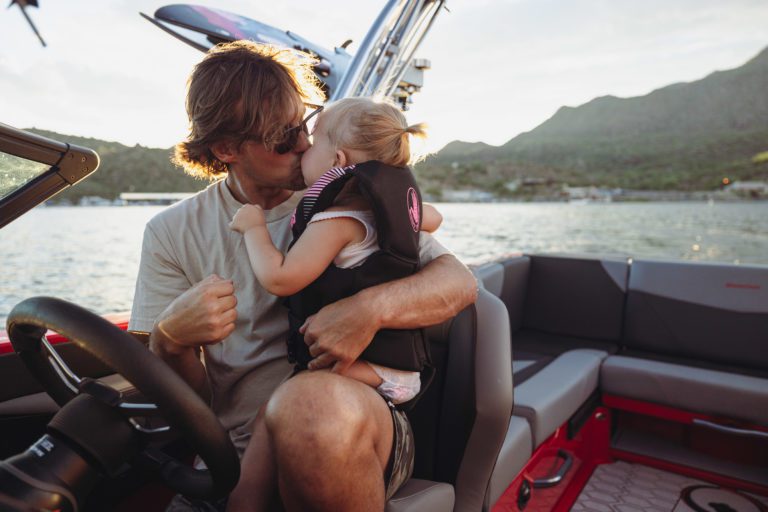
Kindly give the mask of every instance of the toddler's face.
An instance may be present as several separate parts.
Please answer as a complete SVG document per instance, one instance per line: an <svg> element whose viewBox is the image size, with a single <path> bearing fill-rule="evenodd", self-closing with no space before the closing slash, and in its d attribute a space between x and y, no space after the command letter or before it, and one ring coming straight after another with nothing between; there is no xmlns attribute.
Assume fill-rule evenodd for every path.
<svg viewBox="0 0 768 512"><path fill-rule="evenodd" d="M301 164L302 172L306 185L310 186L316 182L322 175L336 164L336 148L330 143L324 117L321 113L312 133L313 141L313 145L303 153Z"/></svg>

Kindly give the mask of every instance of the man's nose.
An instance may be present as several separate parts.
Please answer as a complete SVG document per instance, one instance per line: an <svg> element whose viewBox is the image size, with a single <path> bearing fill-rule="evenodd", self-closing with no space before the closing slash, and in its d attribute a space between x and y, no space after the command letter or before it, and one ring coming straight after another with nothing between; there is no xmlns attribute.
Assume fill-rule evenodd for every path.
<svg viewBox="0 0 768 512"><path fill-rule="evenodd" d="M311 136L306 133L307 132L301 131L297 143L294 148L294 152L298 153L302 153L309 149L312 145L311 140Z"/></svg>

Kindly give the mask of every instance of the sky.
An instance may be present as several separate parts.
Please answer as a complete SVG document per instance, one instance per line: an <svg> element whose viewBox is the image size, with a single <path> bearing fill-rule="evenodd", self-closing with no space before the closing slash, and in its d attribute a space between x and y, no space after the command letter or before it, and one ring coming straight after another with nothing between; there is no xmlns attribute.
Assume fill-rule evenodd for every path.
<svg viewBox="0 0 768 512"><path fill-rule="evenodd" d="M407 115L410 122L428 122L430 138L422 150L436 151L451 140L478 141L499 145L547 120L562 106L577 106L604 94L622 97L642 96L668 84L698 80L714 71L739 67L768 45L768 0L450 0L416 55L430 60L433 68L426 72L425 85ZM41 9L27 9L49 46L43 49L17 8L0 9L0 122L21 128L36 127L63 133L154 147L170 147L186 135L184 99L186 76L203 55L140 18L138 11L150 14L167 3L162 0L40 0ZM234 12L298 34L329 49L351 38L350 52L354 53L385 0L300 0L280 2L225 0L215 2L195 1L199 4Z"/></svg>

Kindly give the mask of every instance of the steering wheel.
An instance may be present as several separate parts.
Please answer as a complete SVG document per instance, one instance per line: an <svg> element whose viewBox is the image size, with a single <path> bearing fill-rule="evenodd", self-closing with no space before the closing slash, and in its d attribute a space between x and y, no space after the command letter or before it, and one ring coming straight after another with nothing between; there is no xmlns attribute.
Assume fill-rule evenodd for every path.
<svg viewBox="0 0 768 512"><path fill-rule="evenodd" d="M240 468L239 459L229 437L211 410L180 376L133 337L102 318L75 304L51 297L34 297L21 302L11 312L7 320L7 332L14 349L33 375L56 402L62 407L82 392L93 395L120 411L135 429L150 437L170 428L147 429L137 418L147 418L159 415L185 439L206 464L209 470L196 470L167 456L150 455L160 466L160 474L172 489L190 498L211 499L226 496L238 481ZM61 334L126 378L152 403L130 403L117 391L92 379L78 377L65 363L47 341L45 336L47 329Z"/></svg>

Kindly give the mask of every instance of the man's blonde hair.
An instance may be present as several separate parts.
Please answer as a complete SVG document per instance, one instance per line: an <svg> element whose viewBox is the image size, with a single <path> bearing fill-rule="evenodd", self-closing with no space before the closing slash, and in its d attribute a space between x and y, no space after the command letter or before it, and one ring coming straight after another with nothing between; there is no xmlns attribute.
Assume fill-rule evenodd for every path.
<svg viewBox="0 0 768 512"><path fill-rule="evenodd" d="M228 173L227 165L216 158L211 149L212 144L228 139L239 145L248 140L258 140L270 151L283 140L289 123L304 114L304 103L322 103L324 95L312 68L315 61L306 54L247 41L237 41L214 46L195 67L188 80L186 108L189 120L189 134L186 140L176 145L173 162L183 167L188 174L198 177L212 179L218 178Z"/></svg>
<svg viewBox="0 0 768 512"><path fill-rule="evenodd" d="M402 167L414 162L411 153L409 137L411 135L423 138L426 134L426 124L408 125L406 118L397 106L388 101L359 97L342 99L327 106L322 115L331 143L339 149L356 150L362 152L372 159L394 166Z"/></svg>

